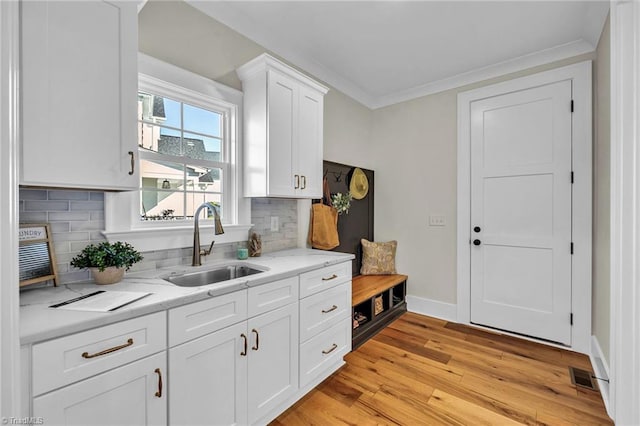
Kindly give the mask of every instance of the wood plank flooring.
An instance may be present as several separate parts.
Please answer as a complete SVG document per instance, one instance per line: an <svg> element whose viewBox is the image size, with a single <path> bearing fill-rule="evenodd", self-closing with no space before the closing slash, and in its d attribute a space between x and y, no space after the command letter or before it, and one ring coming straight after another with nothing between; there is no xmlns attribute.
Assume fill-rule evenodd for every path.
<svg viewBox="0 0 640 426"><path fill-rule="evenodd" d="M406 313L355 351L346 356L346 365L271 423L273 426L288 425L519 425L611 425L599 392L577 388L571 384L568 365L592 371L587 356L507 336L411 313Z"/></svg>

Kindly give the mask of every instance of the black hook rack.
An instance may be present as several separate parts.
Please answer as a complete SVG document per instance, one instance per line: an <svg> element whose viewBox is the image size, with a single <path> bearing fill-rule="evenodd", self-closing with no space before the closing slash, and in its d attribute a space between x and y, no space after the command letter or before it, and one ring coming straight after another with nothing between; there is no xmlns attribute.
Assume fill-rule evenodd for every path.
<svg viewBox="0 0 640 426"><path fill-rule="evenodd" d="M343 172L341 171L337 172L331 171L328 169L327 169L324 171L323 178L326 178L329 172L334 176L336 182L341 182L342 180Z"/></svg>

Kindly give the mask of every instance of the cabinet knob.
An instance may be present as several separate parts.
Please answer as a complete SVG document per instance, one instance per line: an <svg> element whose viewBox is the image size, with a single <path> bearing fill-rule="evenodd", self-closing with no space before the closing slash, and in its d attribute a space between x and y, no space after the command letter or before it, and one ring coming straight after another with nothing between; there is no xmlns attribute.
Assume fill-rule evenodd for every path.
<svg viewBox="0 0 640 426"><path fill-rule="evenodd" d="M475 246L479 246L481 243L482 242L478 239L475 239L473 242L473 243Z"/></svg>
<svg viewBox="0 0 640 426"><path fill-rule="evenodd" d="M473 229L473 231L477 233L481 232L481 228L479 226L475 226Z"/></svg>

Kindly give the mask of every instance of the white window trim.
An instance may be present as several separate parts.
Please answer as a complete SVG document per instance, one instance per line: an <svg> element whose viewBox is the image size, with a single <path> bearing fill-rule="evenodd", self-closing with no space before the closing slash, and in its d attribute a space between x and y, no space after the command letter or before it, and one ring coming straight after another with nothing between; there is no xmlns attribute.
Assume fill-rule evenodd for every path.
<svg viewBox="0 0 640 426"><path fill-rule="evenodd" d="M219 109L228 112L224 130L229 141L228 146L229 175L233 179L225 179L224 187L225 197L224 224L225 234L214 236L217 244L242 241L246 241L251 224L251 207L250 200L242 196L242 165L241 120L243 93L237 90L143 54L138 54L139 89L148 92L186 101L194 106L205 107L213 102ZM138 204L139 190L105 194L105 230L102 234L110 241L127 241L141 251L147 251L190 247L193 242L193 221L187 220L182 223L155 221L144 222L139 220L139 209ZM208 244L209 239L206 235L213 237L213 221L202 220L200 226L203 244Z"/></svg>

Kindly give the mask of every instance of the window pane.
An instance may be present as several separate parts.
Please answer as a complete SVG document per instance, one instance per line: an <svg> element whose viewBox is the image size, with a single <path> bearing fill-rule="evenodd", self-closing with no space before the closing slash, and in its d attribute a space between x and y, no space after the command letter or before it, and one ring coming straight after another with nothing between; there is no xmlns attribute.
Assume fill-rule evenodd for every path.
<svg viewBox="0 0 640 426"><path fill-rule="evenodd" d="M221 135L221 121L222 115L218 113L209 111L196 107L190 105L184 104L184 130L194 132L220 137Z"/></svg>
<svg viewBox="0 0 640 426"><path fill-rule="evenodd" d="M138 124L139 136L139 146L147 150L170 155L181 155L181 135L180 131L169 129L146 123L140 122Z"/></svg>
<svg viewBox="0 0 640 426"><path fill-rule="evenodd" d="M222 169L188 165L186 167L187 176L186 189L190 191L201 192L222 192Z"/></svg>
<svg viewBox="0 0 640 426"><path fill-rule="evenodd" d="M155 123L177 128L181 128L182 119L181 121L180 103L165 97L139 92L138 95L138 116L139 120L149 121Z"/></svg>
<svg viewBox="0 0 640 426"><path fill-rule="evenodd" d="M184 143L183 150L185 156L189 158L213 161L221 161L221 140L217 138L203 136L186 133L184 135Z"/></svg>
<svg viewBox="0 0 640 426"><path fill-rule="evenodd" d="M187 206L186 207L186 214L187 218L192 218L197 208L202 204L206 202L213 202L220 206L219 212L222 217L221 194L216 194L200 192L187 192L186 195ZM203 209L201 212L200 219L213 219L213 215L211 213L208 209Z"/></svg>
<svg viewBox="0 0 640 426"><path fill-rule="evenodd" d="M185 196L184 192L165 191L145 190L141 190L141 197L140 215L142 220L175 220L184 218L184 202Z"/></svg>
<svg viewBox="0 0 640 426"><path fill-rule="evenodd" d="M147 189L184 190L184 165L177 163L159 161L155 161L140 159L141 177L141 186Z"/></svg>

